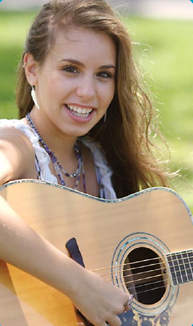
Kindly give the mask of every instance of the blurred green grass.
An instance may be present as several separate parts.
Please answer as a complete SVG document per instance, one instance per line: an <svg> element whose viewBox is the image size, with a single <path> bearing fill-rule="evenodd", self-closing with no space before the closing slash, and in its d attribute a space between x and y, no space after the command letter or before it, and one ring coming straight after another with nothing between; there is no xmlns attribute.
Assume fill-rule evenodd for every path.
<svg viewBox="0 0 193 326"><path fill-rule="evenodd" d="M34 13L32 12L7 12L1 11L0 14L0 118L10 118L17 117L17 109L15 103L15 90L16 80L17 66L21 56L23 48L29 25L31 23Z"/></svg>
<svg viewBox="0 0 193 326"><path fill-rule="evenodd" d="M132 19L125 17L124 19L131 33L133 39L135 43L134 48L140 66L144 72L144 76L154 96L154 104L159 110L161 129L171 149L171 169L174 171L180 169L180 178L176 178L173 184L173 188L182 196L193 212L193 145L192 141L193 131L193 64L192 56L193 52L193 43L191 40L193 33L193 21L141 19Z"/></svg>
<svg viewBox="0 0 193 326"><path fill-rule="evenodd" d="M180 169L181 178L177 178L173 185L175 189L185 200L193 212L193 202L192 198L193 190L193 144L192 137L193 133L192 129L193 121L193 62L192 58L193 50L193 42L191 41L193 33L193 21L180 21L158 20L135 17L123 17L124 21L127 25L134 43L134 52L137 60L144 73L144 76L154 96L154 101L155 105L159 111L161 127L163 133L171 149L171 167L174 171ZM17 117L17 109L15 103L15 94L14 94L16 78L17 65L21 55L27 31L35 12L0 12L0 118L13 118Z"/></svg>

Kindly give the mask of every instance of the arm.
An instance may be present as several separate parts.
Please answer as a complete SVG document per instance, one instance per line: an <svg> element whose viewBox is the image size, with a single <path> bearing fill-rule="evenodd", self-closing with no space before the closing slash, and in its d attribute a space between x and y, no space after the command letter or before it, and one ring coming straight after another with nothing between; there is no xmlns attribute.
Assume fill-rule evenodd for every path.
<svg viewBox="0 0 193 326"><path fill-rule="evenodd" d="M70 298L81 312L95 325L104 326L107 320L111 325L116 326L120 325L120 321L116 315L124 311L124 305L129 297L125 293L106 282L96 275L84 269L39 235L26 223L19 217L0 195L0 258L31 274L39 279L56 288ZM24 177L28 173L33 175L34 167L28 160L34 162L34 154L28 140L13 132L15 141L11 142L11 135L3 135L0 142L1 174L2 178L0 183L13 179ZM30 171L25 171L27 165Z"/></svg>
<svg viewBox="0 0 193 326"><path fill-rule="evenodd" d="M1 185L11 180L26 178L26 177L31 178L36 178L35 163L35 154L32 146L30 141L23 133L18 130L14 128L7 128L3 129L0 129L0 185Z"/></svg>

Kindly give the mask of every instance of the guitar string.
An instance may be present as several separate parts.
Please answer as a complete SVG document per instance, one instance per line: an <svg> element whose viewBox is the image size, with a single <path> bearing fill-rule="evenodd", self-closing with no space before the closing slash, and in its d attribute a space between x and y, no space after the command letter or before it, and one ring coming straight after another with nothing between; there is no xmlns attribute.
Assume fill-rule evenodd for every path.
<svg viewBox="0 0 193 326"><path fill-rule="evenodd" d="M153 287L153 288L148 289L140 291L132 291L132 290L137 288L137 289L141 287L146 287L150 285L154 285L160 283L164 284L163 283L164 281L168 281L169 278L167 278L163 280L160 280L144 284L140 284L136 286L127 287L127 289L134 297L134 295L138 295L144 293L153 291L158 290L163 288L167 288L166 287L165 285ZM126 282L123 284L133 283L135 282ZM161 273L160 275L162 275ZM119 287L118 285L117 287Z"/></svg>
<svg viewBox="0 0 193 326"><path fill-rule="evenodd" d="M144 284L134 285L136 286L131 286L127 288L128 290L135 289L137 286L137 288L144 287L145 287L159 283L162 283L163 285L163 281L162 279L155 281ZM133 282L127 282L123 284L127 284L127 285L131 283L135 283ZM168 277L166 280L164 280L165 281L169 279Z"/></svg>
<svg viewBox="0 0 193 326"><path fill-rule="evenodd" d="M140 282L146 280L153 279L151 278L156 278L160 276L164 276L161 274L157 274L159 275L152 276L141 278L137 280L128 281L123 283L122 280L123 279L119 279L121 280L121 284L124 285L134 284L135 285L130 287L128 286L129 287L126 286L128 290L132 289L137 287L148 286L151 284L159 283L162 282L162 283L169 280L170 279L167 275L167 277L164 277L164 279L156 280L150 283L148 282L149 283L144 283L140 285L141 284L135 284L136 282ZM111 282L110 278L108 281L109 282Z"/></svg>
<svg viewBox="0 0 193 326"><path fill-rule="evenodd" d="M193 278L193 272L192 267L189 267L185 269L181 269L175 272L182 274L181 275L177 277L179 278L184 278L184 276L188 277L192 276ZM130 276L131 278L131 276L135 277L133 276L141 274L146 274L154 272L159 270L159 272L161 268L157 268L159 269L148 270L137 273L132 273ZM109 276L113 274L111 273L108 273L104 274L99 274L99 276L104 278L105 276ZM191 275L182 275L183 272L187 272L185 271L191 272ZM123 271L126 272L130 272L136 269L127 269ZM155 276L159 276L160 274L156 274ZM161 275L165 275L167 274L163 273ZM126 275L126 277L130 277L128 276L130 275ZM164 265L164 270L166 269Z"/></svg>
<svg viewBox="0 0 193 326"><path fill-rule="evenodd" d="M154 264L148 264L141 266L130 268L130 270L134 270L140 268L144 268L148 266L152 266L158 264L164 264L160 257L153 257L155 258L150 258L138 261L125 263L124 264L114 265L110 267L105 267L97 269L91 270L91 271L96 273L97 272L104 270L114 269L122 267L129 265L130 266L136 264L140 264L145 262L156 261L158 262ZM180 257L178 260L178 257L172 260L171 262L173 263L177 262L177 265L174 265L174 267L183 266L181 265L189 264L191 269L193 266L190 265L193 264L193 256L190 257ZM185 262L183 262L179 264L179 259L184 260L188 260ZM164 257L166 258L170 256L170 259L173 254L168 254ZM180 251L177 255L175 252L176 257L177 256L181 255ZM193 253L193 251L188 251L185 253L189 253L189 252ZM102 273L101 275L103 275Z"/></svg>
<svg viewBox="0 0 193 326"><path fill-rule="evenodd" d="M130 268L124 269L124 272L132 272L136 270L149 267L156 266L158 265L158 263L156 264L150 264L141 266L134 268ZM134 273L131 275L135 275L145 273L151 272L162 269L165 270L166 270L166 267L163 262L160 262L160 268L149 270L143 271L138 273ZM184 266L184 264L179 264L174 267L180 267L180 270L175 271L178 272L182 272L187 271L187 270L192 272L193 274L193 266L186 267L185 269L181 269L181 266ZM109 272L107 273L100 274L101 277L110 276ZM129 265L129 264L130 263L126 264L123 266ZM119 265L119 267L122 267L122 265ZM185 264L189 264L189 265L191 264L187 263ZM115 267L114 268L115 270Z"/></svg>
<svg viewBox="0 0 193 326"><path fill-rule="evenodd" d="M129 281L124 282L124 285L134 284L136 285L133 287L128 287L126 286L128 289L129 290L136 287L137 286L137 287L144 286L149 286L150 284L154 284L154 283L168 281L170 278L168 276L164 277L164 279L157 280L150 283L143 283L143 285L137 285L136 284L138 282L155 278L158 278L159 276L163 276L163 274L158 274L156 275L147 277L136 279ZM111 282L111 279L109 279L105 281ZM120 278L121 283L122 283L122 279ZM116 278L117 281L120 279ZM127 277L132 277L130 276L129 276Z"/></svg>
<svg viewBox="0 0 193 326"><path fill-rule="evenodd" d="M133 274L125 275L126 278L133 277L135 282L140 281L147 278L151 278L149 277L144 277L142 280L141 278L137 279L136 280L136 276L138 276L142 274L142 275L155 272L156 271L160 271L160 268L156 269L146 271ZM157 277L161 275L163 275L163 274L163 273L161 274L156 274L150 277ZM168 274L164 274L165 275L166 275ZM110 280L109 278L108 280ZM108 275L109 277L109 274ZM121 280L121 277L120 278Z"/></svg>
<svg viewBox="0 0 193 326"><path fill-rule="evenodd" d="M133 296L138 295L144 293L150 292L162 289L165 288L163 289L167 288L163 285L163 286L154 287L154 288L141 291L137 292L139 291L135 292L132 292L132 294Z"/></svg>
<svg viewBox="0 0 193 326"><path fill-rule="evenodd" d="M154 291L162 288L166 288L166 285L161 285L163 286L154 287L146 290L134 292L133 293L132 289L139 289L141 287L147 287L160 283L167 283L167 281L171 278L167 277L164 277L164 279L156 280L155 281L146 283L140 284L135 285L135 282L133 281L124 282L128 291L134 295L135 294L137 294L150 291ZM146 281L148 279L152 279L154 277L162 276L162 274L160 274L155 276L147 278L146 277ZM135 281L144 281L144 279L139 279ZM134 284L134 286L129 286L130 283ZM192 281L192 278L191 280L187 280L187 282ZM123 284L122 280L121 279L121 284ZM111 280L108 281L111 282ZM180 284L182 283L177 283ZM177 285L176 283L175 285Z"/></svg>
<svg viewBox="0 0 193 326"><path fill-rule="evenodd" d="M155 278L165 275L164 280L168 280L170 278L165 276L168 275L164 273L160 274L156 274L152 276L152 275L148 277L148 276L142 278L136 279L135 276L138 275L138 276L142 274L142 275L146 274L147 276L149 272L150 273L157 271L160 271L160 268L156 269L150 270L148 270L137 273L136 273L129 275L124 276L128 278L131 277L131 276L135 278L134 281L128 281L124 283L127 284L141 281L146 280L150 278ZM191 269L190 267L185 269L177 271L177 272L181 274L177 276L177 280L181 279L182 283L184 282L184 277L185 276L186 280L185 280L186 282L191 281L192 281L192 279L188 279L193 276L192 272L190 276L187 271L193 272L192 271L192 267ZM101 274L100 276L104 278L104 276L108 276L112 274L107 273L109 274L105 273L107 274ZM133 269L127 269L123 272L135 270ZM185 271L186 273L184 274L186 275L181 275L183 274L181 273ZM120 280L118 279L120 278L116 277L117 280ZM149 265L148 265L144 267L149 267ZM107 281L110 281L110 279L107 279ZM165 271L165 267L164 265L164 269ZM121 281L121 276L120 279Z"/></svg>
<svg viewBox="0 0 193 326"><path fill-rule="evenodd" d="M135 271L135 270L149 267L158 265L159 262L160 266L162 264L165 270L165 266L163 262L162 261L160 262L161 261L158 262L153 264L149 264L141 266L129 268L125 269L125 267L124 270L124 272L129 271ZM115 269L124 267L130 266L130 263L125 263L125 264L114 266L111 268ZM109 274L109 272L107 273L100 274L100 276L110 275ZM94 269L93 272L99 271L97 270L95 271ZM108 268L109 270L110 268L110 267ZM105 269L107 269L106 267Z"/></svg>
<svg viewBox="0 0 193 326"><path fill-rule="evenodd" d="M166 285L158 286L148 289L140 291L132 291L132 289L136 289L137 287L137 289L141 287L146 287L152 285L159 284L157 283L162 283L162 284L170 279L169 277L165 277L163 281L163 279L156 281L144 284L140 284L135 286L127 287L127 289L134 297L134 295L138 295L144 293L153 291L158 290L163 288L166 289ZM132 281L128 281L130 282L124 282L124 284L135 283ZM157 276L162 276L162 274L160 274ZM150 276L149 278L151 278ZM141 280L143 280L142 278ZM117 287L119 287L118 285Z"/></svg>
<svg viewBox="0 0 193 326"><path fill-rule="evenodd" d="M160 279L160 281L153 282L143 285L145 284L139 285L136 287L135 286L127 288L129 292L130 293L134 295L143 294L141 293L148 292L158 290L162 288L165 288L166 290L166 286L165 285L157 286L144 290L146 289L144 289L141 291L132 291L133 289L136 290L136 288L139 289L141 287L146 287L148 286L157 284L162 282L163 285L163 283Z"/></svg>
<svg viewBox="0 0 193 326"><path fill-rule="evenodd" d="M164 274L164 279L163 279L164 281L170 279L168 276L168 274L165 274L161 273L149 276L146 276L142 278L135 278L136 275L145 274L151 273L157 271L161 269L156 269L158 270L153 270L144 272L144 273L142 272L137 274L127 275L123 276L123 278L126 277L124 278L129 278L133 277L133 280L124 282L124 284L127 284L139 282L152 278L158 278L159 276L163 276ZM122 281L122 277L116 277L117 282L118 281L120 280ZM111 281L111 279L109 278L107 279L105 280L107 281Z"/></svg>
<svg viewBox="0 0 193 326"><path fill-rule="evenodd" d="M176 267L180 267L180 269L181 270L176 270L176 272L183 272L187 271L187 270L192 272L192 276L193 274L193 267L192 265L191 267L189 262L187 262L186 265L189 265L189 266L183 269L182 270L181 266L184 266L184 263L173 266ZM154 264L149 264L137 267L129 268L123 270L126 272L132 272L138 269L146 268L152 266L156 266L158 263ZM91 271L96 273L100 271L101 270L108 270L120 268L124 267L131 264L128 263L126 264L120 265L106 268L104 269L93 270ZM106 272L108 273L106 273L100 274L98 275L102 277L111 275L111 272ZM163 269L166 269L166 267L163 262L159 262ZM147 273L149 271L143 271ZM161 268L160 266L159 271ZM193 262L191 262L192 263L193 265ZM132 273L135 274L137 273ZM155 272L155 269L154 270Z"/></svg>

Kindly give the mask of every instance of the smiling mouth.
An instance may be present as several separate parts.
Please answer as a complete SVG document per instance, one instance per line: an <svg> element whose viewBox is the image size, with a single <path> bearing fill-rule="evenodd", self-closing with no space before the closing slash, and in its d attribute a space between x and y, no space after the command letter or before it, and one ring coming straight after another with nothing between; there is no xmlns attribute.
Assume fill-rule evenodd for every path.
<svg viewBox="0 0 193 326"><path fill-rule="evenodd" d="M92 113L93 109L89 108L85 108L74 105L67 105L66 103L66 107L70 110L72 114L78 117L81 117L86 118Z"/></svg>

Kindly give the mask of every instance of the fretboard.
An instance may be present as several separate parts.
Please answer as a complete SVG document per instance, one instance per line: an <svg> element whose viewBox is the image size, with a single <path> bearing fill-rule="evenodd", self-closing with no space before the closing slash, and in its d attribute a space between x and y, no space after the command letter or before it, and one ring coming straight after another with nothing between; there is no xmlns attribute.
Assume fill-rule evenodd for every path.
<svg viewBox="0 0 193 326"><path fill-rule="evenodd" d="M184 251L168 254L166 255L170 269L171 274L174 286L175 285L185 283L193 281L193 250L187 250L189 251Z"/></svg>

